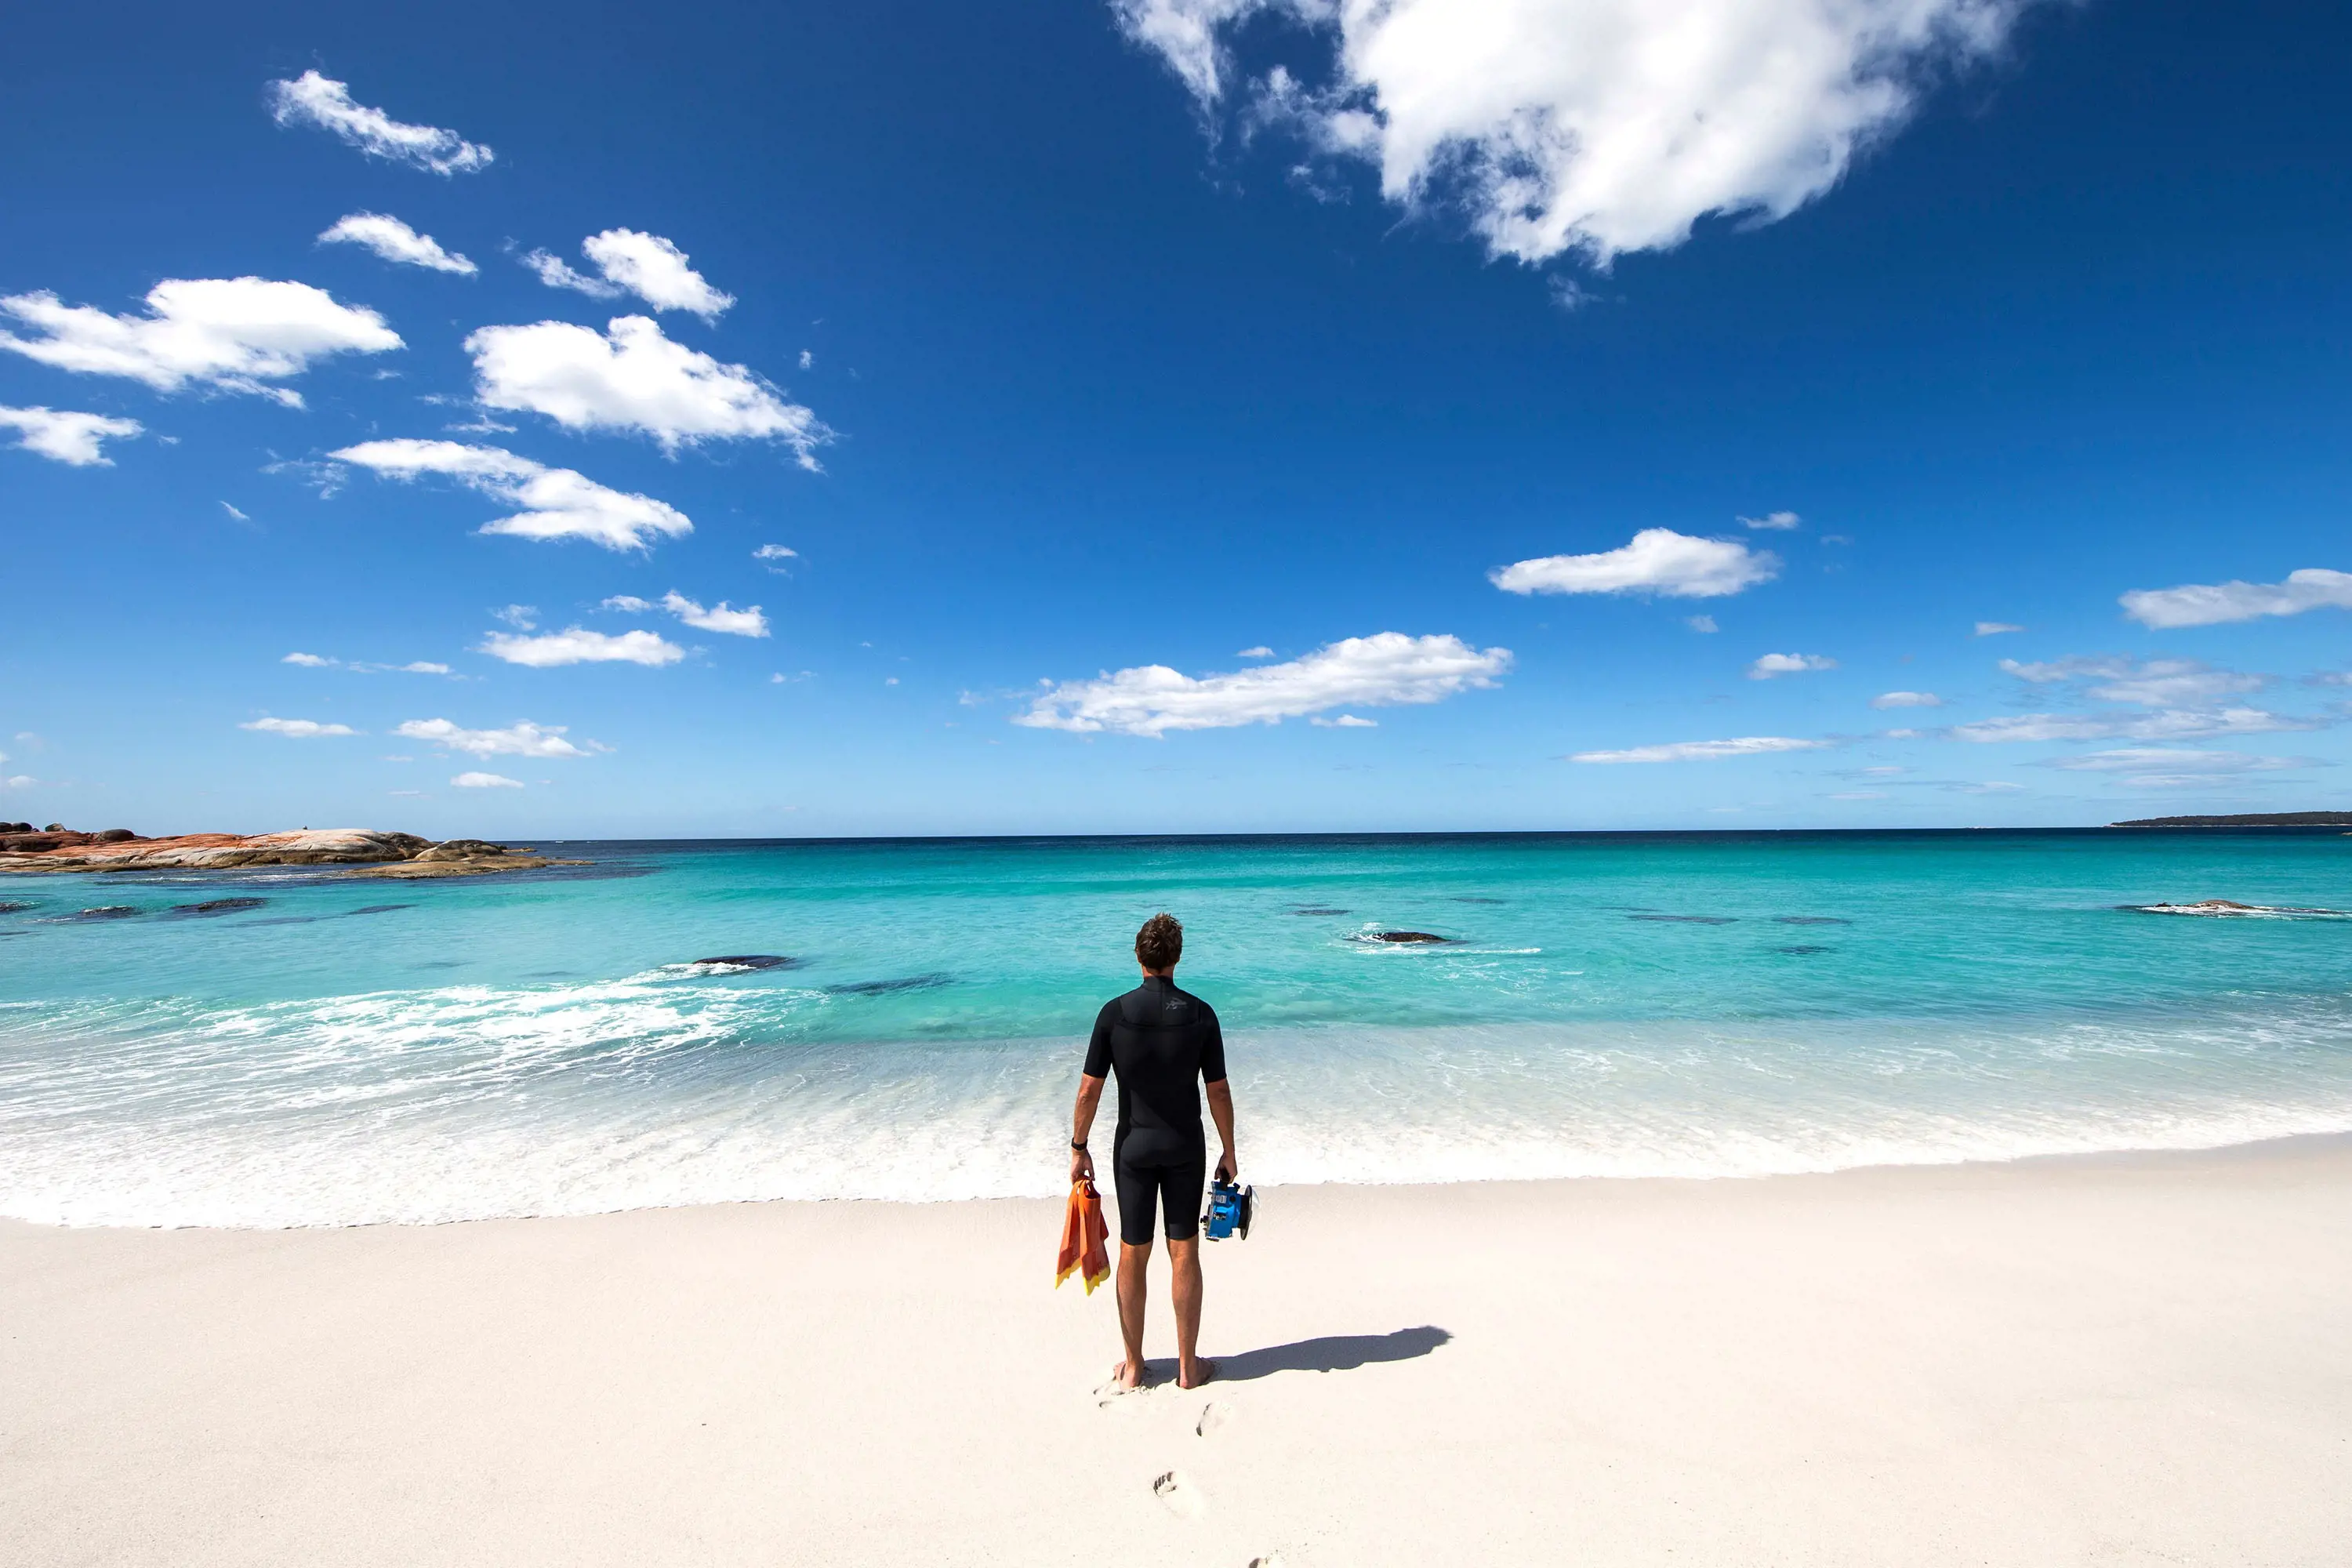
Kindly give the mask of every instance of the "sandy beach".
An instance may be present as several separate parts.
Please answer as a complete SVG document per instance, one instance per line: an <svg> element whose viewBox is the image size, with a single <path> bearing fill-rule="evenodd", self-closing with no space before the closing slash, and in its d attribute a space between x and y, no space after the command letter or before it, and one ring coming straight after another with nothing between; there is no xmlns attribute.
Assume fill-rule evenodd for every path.
<svg viewBox="0 0 2352 1568"><path fill-rule="evenodd" d="M2225 1151L1705 1183L1597 1182L1272 1191L1253 1239L1211 1247L1205 1344L1226 1375L1207 1391L1097 1395L1116 1348L1110 1293L1049 1289L1057 1205L1032 1201L925 1205L781 1203L436 1226L272 1231L58 1229L0 1224L0 1534L12 1564L1270 1563L2340 1563L2352 1525L2352 1143L2318 1139ZM1161 1299L1152 1352L1171 1343Z"/></svg>

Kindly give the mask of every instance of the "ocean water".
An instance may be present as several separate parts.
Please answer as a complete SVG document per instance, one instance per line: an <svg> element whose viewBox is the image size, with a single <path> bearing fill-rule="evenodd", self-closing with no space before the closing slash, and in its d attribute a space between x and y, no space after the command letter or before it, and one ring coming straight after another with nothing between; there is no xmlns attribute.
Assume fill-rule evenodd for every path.
<svg viewBox="0 0 2352 1568"><path fill-rule="evenodd" d="M1187 922L1182 983L1218 1008L1228 1038L1245 1173L1257 1183L1449 1181L1543 1176L1735 1176L2113 1149L2194 1147L2352 1128L2352 837L2331 833L1973 832L577 844L551 847L590 866L508 878L406 883L299 874L0 879L0 1215L69 1224L288 1226L444 1220L782 1197L937 1199L1060 1192L1067 1112L1087 1031L1101 1001L1133 984L1132 931L1160 908ZM2257 907L2219 914L2147 912L2211 898ZM1363 939L1399 928L1450 939L1404 947ZM764 968L695 962L729 954L789 959Z"/></svg>

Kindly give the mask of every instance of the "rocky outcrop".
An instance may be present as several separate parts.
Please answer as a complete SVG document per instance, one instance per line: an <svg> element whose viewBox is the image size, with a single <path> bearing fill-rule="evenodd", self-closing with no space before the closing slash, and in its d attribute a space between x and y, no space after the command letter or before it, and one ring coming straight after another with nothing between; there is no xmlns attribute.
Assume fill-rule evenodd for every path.
<svg viewBox="0 0 2352 1568"><path fill-rule="evenodd" d="M537 868L560 862L473 838L437 843L413 834L362 829L302 830L254 836L200 834L149 839L119 828L99 833L76 832L54 826L39 833L0 833L0 873L232 869L276 866L352 866L363 868L344 875L439 877Z"/></svg>

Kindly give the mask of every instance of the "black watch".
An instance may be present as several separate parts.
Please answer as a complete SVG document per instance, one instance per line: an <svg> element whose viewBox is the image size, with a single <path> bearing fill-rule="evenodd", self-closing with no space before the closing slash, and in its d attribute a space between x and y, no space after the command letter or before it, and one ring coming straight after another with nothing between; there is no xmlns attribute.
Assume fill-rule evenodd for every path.
<svg viewBox="0 0 2352 1568"><path fill-rule="evenodd" d="M1076 1152L1084 1152L1087 1151L1087 1144L1084 1142L1073 1140L1070 1144L1071 1149Z"/></svg>

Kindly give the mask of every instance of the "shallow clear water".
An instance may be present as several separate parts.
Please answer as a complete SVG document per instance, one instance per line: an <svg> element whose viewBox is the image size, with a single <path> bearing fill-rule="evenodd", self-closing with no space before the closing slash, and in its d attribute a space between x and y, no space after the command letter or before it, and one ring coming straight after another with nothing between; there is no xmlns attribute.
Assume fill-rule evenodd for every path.
<svg viewBox="0 0 2352 1568"><path fill-rule="evenodd" d="M1226 1023L1247 1173L1257 1182L1449 1180L1561 1174L1729 1175L2129 1147L2189 1147L2352 1127L2352 837L2093 832L1026 840L563 846L585 871L439 883L299 876L0 879L0 1215L70 1223L299 1225L558 1213L772 1196L948 1197L1058 1192L1066 1114L1086 1031L1101 999L1132 983L1132 931L1161 907L1188 923L1183 979ZM2210 897L2302 913L2213 918L2134 910ZM1399 928L1446 935L1444 945L1394 947L1360 938ZM758 971L693 964L733 953L794 959ZM265 900L225 914L172 912L224 897Z"/></svg>

